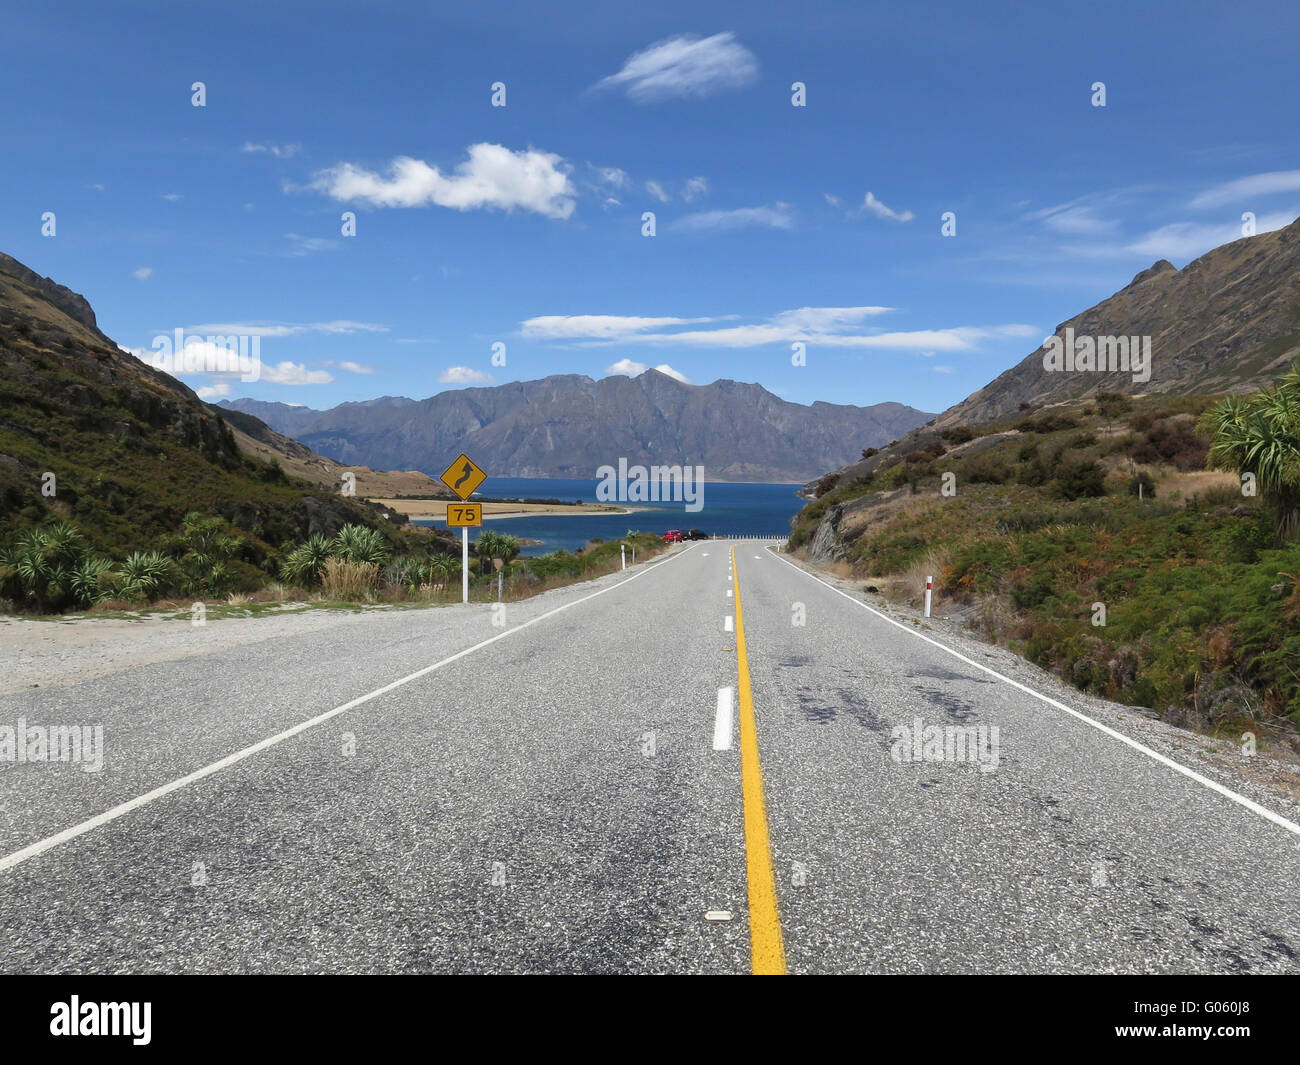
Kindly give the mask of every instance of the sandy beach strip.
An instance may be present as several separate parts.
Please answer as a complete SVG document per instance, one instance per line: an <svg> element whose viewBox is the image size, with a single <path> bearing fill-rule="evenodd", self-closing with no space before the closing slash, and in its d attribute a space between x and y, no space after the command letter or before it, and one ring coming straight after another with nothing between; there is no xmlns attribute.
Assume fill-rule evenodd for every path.
<svg viewBox="0 0 1300 1065"><path fill-rule="evenodd" d="M595 503L566 504L496 502L483 502L484 520L543 515L570 516L601 514L611 515L636 513L636 510L613 504ZM407 514L411 519L432 520L445 520L448 500L372 498L372 502L397 512Z"/></svg>

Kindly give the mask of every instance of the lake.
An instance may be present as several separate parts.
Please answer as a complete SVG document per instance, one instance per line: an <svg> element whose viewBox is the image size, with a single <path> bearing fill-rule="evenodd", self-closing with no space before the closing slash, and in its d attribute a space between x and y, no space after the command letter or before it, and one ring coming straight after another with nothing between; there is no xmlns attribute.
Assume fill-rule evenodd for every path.
<svg viewBox="0 0 1300 1065"><path fill-rule="evenodd" d="M627 504L636 514L545 515L489 520L492 529L543 543L521 549L522 555L539 555L558 550L575 551L593 538L612 540L620 538L630 530L641 531L698 528L711 535L755 535L787 537L791 519L805 503L795 495L801 484L768 484L704 482L702 511L686 512L683 503ZM596 502L597 480L541 478L488 478L472 498L518 497ZM434 520L415 523L442 525Z"/></svg>

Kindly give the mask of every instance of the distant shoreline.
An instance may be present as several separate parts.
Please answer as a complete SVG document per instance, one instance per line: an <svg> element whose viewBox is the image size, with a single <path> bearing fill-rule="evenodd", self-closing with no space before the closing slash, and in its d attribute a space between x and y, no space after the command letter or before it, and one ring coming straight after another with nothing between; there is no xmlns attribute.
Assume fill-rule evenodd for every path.
<svg viewBox="0 0 1300 1065"><path fill-rule="evenodd" d="M497 520L544 515L550 516L632 515L639 512L635 509L600 503L532 503L482 502L484 520ZM411 520L445 520L448 500L395 499L371 498L371 502L397 512L407 514Z"/></svg>

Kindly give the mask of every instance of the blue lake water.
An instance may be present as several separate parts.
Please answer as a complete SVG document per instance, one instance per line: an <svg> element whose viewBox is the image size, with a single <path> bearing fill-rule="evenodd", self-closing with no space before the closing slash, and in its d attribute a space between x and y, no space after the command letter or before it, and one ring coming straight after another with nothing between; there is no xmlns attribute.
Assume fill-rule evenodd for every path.
<svg viewBox="0 0 1300 1065"><path fill-rule="evenodd" d="M522 555L538 555L557 550L575 551L593 538L612 540L624 536L629 530L664 532L669 529L700 529L709 534L787 536L791 519L805 503L795 495L799 484L766 484L706 482L702 491L703 509L687 513L684 503L627 504L634 514L592 515L545 515L491 520L491 528L543 543L523 548ZM524 497L568 501L596 502L597 480L525 478L488 478L471 499Z"/></svg>

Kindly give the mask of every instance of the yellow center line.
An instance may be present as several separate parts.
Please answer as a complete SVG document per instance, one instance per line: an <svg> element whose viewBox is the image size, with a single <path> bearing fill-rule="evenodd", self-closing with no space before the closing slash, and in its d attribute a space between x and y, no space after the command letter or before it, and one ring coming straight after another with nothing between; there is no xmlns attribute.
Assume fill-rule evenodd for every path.
<svg viewBox="0 0 1300 1065"><path fill-rule="evenodd" d="M735 626L738 673L738 707L751 947L751 968L755 975L783 975L787 973L766 812L754 707L745 639L739 579L734 547L731 556L734 578Z"/></svg>

